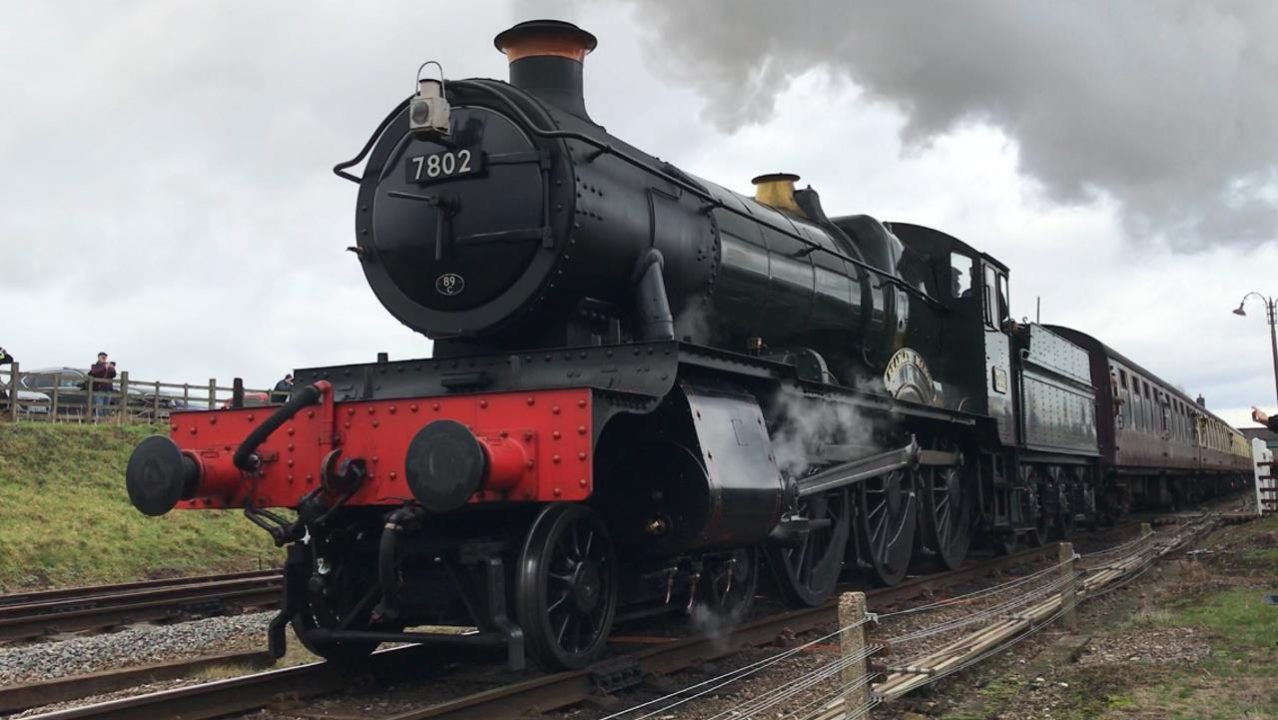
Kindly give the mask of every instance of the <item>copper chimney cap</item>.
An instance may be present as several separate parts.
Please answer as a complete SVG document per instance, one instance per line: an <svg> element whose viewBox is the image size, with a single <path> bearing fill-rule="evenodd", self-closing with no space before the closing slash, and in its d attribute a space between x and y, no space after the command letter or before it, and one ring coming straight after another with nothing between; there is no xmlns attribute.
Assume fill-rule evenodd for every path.
<svg viewBox="0 0 1278 720"><path fill-rule="evenodd" d="M562 21L544 19L521 22L498 34L493 41L496 48L507 56L509 63L527 57L550 56L563 57L581 62L588 53L597 47L597 37L573 24Z"/></svg>

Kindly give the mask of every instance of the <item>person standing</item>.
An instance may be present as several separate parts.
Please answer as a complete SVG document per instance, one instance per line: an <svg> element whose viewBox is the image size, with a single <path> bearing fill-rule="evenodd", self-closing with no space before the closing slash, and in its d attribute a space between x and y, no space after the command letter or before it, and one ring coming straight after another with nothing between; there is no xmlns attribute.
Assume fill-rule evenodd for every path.
<svg viewBox="0 0 1278 720"><path fill-rule="evenodd" d="M16 358L15 358L4 348L0 346L0 365L11 364L16 362Z"/></svg>
<svg viewBox="0 0 1278 720"><path fill-rule="evenodd" d="M106 415L109 409L110 395L113 389L113 385L111 381L116 375L115 362L108 362L108 354L100 351L97 356L97 362L92 365L88 372L89 377L96 378L91 381L92 394L94 395L94 413L98 418Z"/></svg>
<svg viewBox="0 0 1278 720"><path fill-rule="evenodd" d="M275 386L271 396L272 403L283 403L287 402L294 386L293 374L287 373Z"/></svg>

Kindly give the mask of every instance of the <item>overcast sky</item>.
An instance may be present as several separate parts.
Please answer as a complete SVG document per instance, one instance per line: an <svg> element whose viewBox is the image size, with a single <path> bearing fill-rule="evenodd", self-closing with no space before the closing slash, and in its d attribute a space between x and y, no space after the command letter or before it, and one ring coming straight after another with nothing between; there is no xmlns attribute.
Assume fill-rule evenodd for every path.
<svg viewBox="0 0 1278 720"><path fill-rule="evenodd" d="M491 36L519 20L550 16L577 22L599 36L599 49L586 60L586 100L593 118L622 138L691 172L748 193L754 174L792 171L819 190L830 214L858 213L936 226L998 257L1012 268L1012 311L1032 318L1041 296L1043 320L1089 331L1238 423L1252 402L1274 410L1274 384L1263 307L1250 303L1246 319L1229 314L1247 290L1278 294L1278 5L1266 2L986 3L567 2L351 3L0 2L0 342L27 366L85 365L104 349L136 378L178 381L239 376L262 387L294 367L427 355L430 343L390 318L373 296L351 254L355 186L331 175L330 166L355 154L385 113L413 89L414 70L425 59L439 59L449 77L506 77Z"/></svg>

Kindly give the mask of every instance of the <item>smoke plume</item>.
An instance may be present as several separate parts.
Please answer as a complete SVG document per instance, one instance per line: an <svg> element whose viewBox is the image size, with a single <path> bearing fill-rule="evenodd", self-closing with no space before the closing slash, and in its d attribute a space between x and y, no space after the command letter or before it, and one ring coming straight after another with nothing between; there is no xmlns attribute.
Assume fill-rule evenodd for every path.
<svg viewBox="0 0 1278 720"><path fill-rule="evenodd" d="M1038 182L1048 199L1063 203L1113 202L1131 238L1162 237L1177 250L1193 250L1217 243L1252 245L1278 236L1278 3L1242 0L1135 0L1131 2L991 3L843 0L817 0L799 5L761 0L649 0L638 14L653 24L654 57L706 95L710 117L726 130L768 119L778 93L790 79L816 67L852 81L871 99L888 103L905 114L903 141L916 148L969 122L996 126L1019 145L1020 172ZM849 171L866 172L850 158Z"/></svg>

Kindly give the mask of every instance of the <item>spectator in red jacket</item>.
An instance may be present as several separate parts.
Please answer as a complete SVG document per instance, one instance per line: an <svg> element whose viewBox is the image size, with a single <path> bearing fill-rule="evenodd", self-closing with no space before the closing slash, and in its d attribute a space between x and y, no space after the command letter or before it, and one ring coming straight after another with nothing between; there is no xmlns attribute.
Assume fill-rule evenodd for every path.
<svg viewBox="0 0 1278 720"><path fill-rule="evenodd" d="M116 375L115 362L108 362L108 354L100 351L97 356L97 362L91 366L88 372L89 377L96 378L92 381L92 389L94 396L95 416L101 417L107 414L109 406L110 394L113 389L113 385L111 381Z"/></svg>

